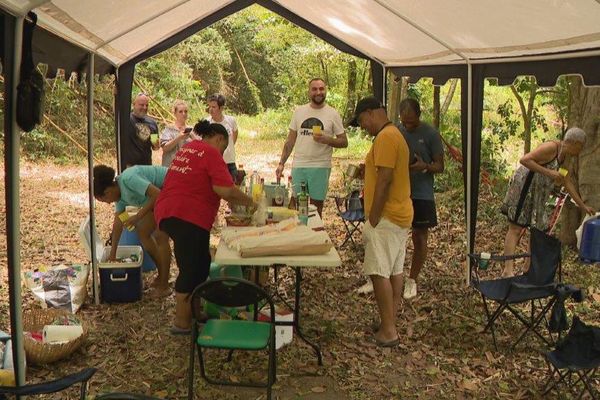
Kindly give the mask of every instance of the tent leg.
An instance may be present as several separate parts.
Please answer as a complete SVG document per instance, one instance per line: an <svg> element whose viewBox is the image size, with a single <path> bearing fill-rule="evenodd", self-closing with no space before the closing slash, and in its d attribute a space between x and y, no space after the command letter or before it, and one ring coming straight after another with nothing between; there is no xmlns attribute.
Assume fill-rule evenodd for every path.
<svg viewBox="0 0 600 400"><path fill-rule="evenodd" d="M10 118L9 131L5 132L5 171L6 205L7 257L9 284L9 294L11 333L13 350L13 363L17 387L25 384L25 358L23 344L22 308L21 285L20 240L20 187L19 183L20 171L19 159L20 141L20 130L16 122L17 85L19 81L22 52L22 45L24 21L24 17L15 17L13 57L11 87L8 92L12 96L4 100L10 103L10 116L4 116Z"/></svg>
<svg viewBox="0 0 600 400"><path fill-rule="evenodd" d="M466 158L466 223L467 244L466 255L472 252L471 234L472 218L471 210L472 208L472 188L471 184L472 178L471 166L472 160L472 115L473 88L472 81L472 65L469 61L467 64L467 144L467 151L464 155ZM470 286L470 271L468 259L465 265L465 274L466 286Z"/></svg>
<svg viewBox="0 0 600 400"><path fill-rule="evenodd" d="M88 166L88 179L89 201L90 227L90 250L92 269L92 286L94 301L96 305L100 303L99 295L98 274L97 251L94 238L96 234L95 214L93 190L93 164L94 160L93 155L94 144L93 139L93 124L94 120L93 116L94 106L94 53L89 53L88 58L87 85L87 136Z"/></svg>

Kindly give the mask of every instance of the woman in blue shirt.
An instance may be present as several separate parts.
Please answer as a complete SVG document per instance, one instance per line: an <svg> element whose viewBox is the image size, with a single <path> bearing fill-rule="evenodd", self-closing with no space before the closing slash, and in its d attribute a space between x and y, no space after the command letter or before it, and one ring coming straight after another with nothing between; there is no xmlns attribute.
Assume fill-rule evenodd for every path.
<svg viewBox="0 0 600 400"><path fill-rule="evenodd" d="M124 225L127 229L134 226L137 231L141 244L154 260L158 268L158 276L152 285L155 289L152 295L156 297L166 296L171 292L168 284L171 255L168 236L157 228L154 216L154 205L162 187L167 170L167 167L140 165L129 167L120 175L115 177L115 170L105 165L96 165L94 169L94 197L99 201L107 203L115 203L115 213L111 237L112 243L109 260L115 260L118 244ZM118 216L125 211L127 206L141 207L137 214L130 217L124 222Z"/></svg>

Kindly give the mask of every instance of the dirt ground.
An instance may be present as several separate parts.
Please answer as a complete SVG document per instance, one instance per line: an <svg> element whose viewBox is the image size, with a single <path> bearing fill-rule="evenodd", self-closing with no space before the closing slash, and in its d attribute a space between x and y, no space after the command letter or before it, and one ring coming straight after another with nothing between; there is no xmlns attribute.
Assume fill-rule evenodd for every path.
<svg viewBox="0 0 600 400"><path fill-rule="evenodd" d="M302 322L305 332L323 349L324 365L319 367L311 350L299 339L278 351L277 382L273 391L275 399L493 399L497 398L518 399L541 398L540 390L547 376L542 352L548 349L531 337L513 353L508 350L510 339L519 326L508 317L499 327L500 351L495 351L489 335L480 333L484 319L480 299L465 283L465 242L462 192L438 195L439 225L430 234L430 255L420 277L418 298L404 302L398 315L398 329L402 343L395 349L381 349L374 344L370 326L377 318L373 295L360 295L355 290L365 282L361 272L363 254L361 238L357 249L348 245L338 250L344 265L331 271L311 270L304 273ZM99 369L90 384L90 395L112 391L143 393L167 399L186 399L186 377L188 366L189 337L173 337L168 333L174 308L174 297L170 296L163 300L144 299L135 303L116 305L94 305L90 297L79 313L90 327L87 343L69 358L51 365L29 366L27 372L28 382L49 380L91 365ZM77 233L78 226L88 213L87 167L21 162L21 260L23 270L31 270L44 265L85 263L87 259ZM589 294L582 304L567 303L569 312L578 314L587 322L600 322L600 280L597 267L580 265L572 251L565 250L564 281L584 287ZM259 379L264 358L235 354L232 363L225 363L225 354L208 353L208 368L232 380ZM269 179L273 178L281 143L263 143L238 148L238 162L244 164L247 171L257 170ZM206 384L197 374L195 382L196 399L265 399L265 391L257 389L234 389ZM478 248L500 251L505 221L498 215L482 215L479 222ZM0 330L9 331L6 244L4 239L0 243ZM344 232L333 201L327 200L324 215L325 227L335 243L339 244ZM112 215L111 206L96 204L97 225L104 240L108 237ZM340 186L341 174L349 160L336 158L331 181L334 191ZM29 291L23 287L24 312L38 306ZM284 272L281 278L283 291L291 295L292 274ZM77 398L77 392L71 392L46 398L59 399ZM5 189L3 183L0 187L0 209L4 211ZM0 234L5 237L5 215L0 214ZM413 245L409 242L406 265L410 262ZM175 279L177 269L173 261L170 278ZM482 199L499 202L484 191ZM211 240L218 243L218 228ZM144 280L154 278L150 272Z"/></svg>

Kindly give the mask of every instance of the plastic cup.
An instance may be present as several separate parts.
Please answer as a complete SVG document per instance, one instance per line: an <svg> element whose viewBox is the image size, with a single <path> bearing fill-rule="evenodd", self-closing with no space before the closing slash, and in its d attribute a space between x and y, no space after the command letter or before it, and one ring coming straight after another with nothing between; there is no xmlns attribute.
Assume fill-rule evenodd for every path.
<svg viewBox="0 0 600 400"><path fill-rule="evenodd" d="M566 177L568 173L568 170L564 168L560 167L558 171L561 176Z"/></svg>
<svg viewBox="0 0 600 400"><path fill-rule="evenodd" d="M158 134L154 133L150 135L151 142L154 144L156 144L158 141Z"/></svg>
<svg viewBox="0 0 600 400"><path fill-rule="evenodd" d="M314 136L318 136L322 135L321 125L316 125L312 127L312 132Z"/></svg>

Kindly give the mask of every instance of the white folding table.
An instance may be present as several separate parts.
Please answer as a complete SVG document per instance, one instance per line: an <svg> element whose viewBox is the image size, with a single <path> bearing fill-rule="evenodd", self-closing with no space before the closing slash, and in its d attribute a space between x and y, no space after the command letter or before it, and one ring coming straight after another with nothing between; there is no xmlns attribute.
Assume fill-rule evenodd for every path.
<svg viewBox="0 0 600 400"><path fill-rule="evenodd" d="M328 253L321 255L283 256L267 256L243 258L239 255L237 251L230 249L222 239L217 248L215 259L216 263L223 266L231 265L250 266L258 267L263 266L273 267L277 275L277 269L284 266L291 267L295 272L295 303L293 309L294 316L293 321L279 321L275 323L279 325L293 326L296 333L300 338L313 348L317 356L319 365L322 365L322 356L319 346L309 341L303 334L300 327L300 316L302 268L332 269L341 265L341 260L335 248L333 246ZM308 226L316 230L323 230L323 223L317 212L309 216ZM225 227L223 231L231 230L248 229L244 228Z"/></svg>

